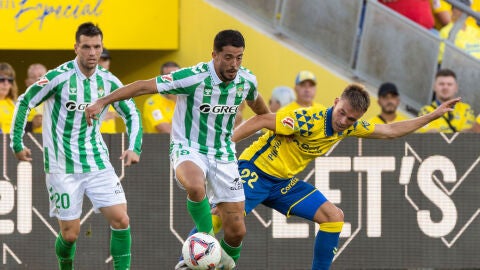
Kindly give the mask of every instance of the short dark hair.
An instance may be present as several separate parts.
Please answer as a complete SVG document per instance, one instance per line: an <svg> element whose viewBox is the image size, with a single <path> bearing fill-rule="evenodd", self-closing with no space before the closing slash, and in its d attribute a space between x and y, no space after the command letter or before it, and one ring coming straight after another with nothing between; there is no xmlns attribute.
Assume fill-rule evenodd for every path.
<svg viewBox="0 0 480 270"><path fill-rule="evenodd" d="M80 41L80 36L83 35L90 37L100 35L102 40L103 40L103 34L100 28L96 25L90 22L86 22L86 23L81 24L78 28L76 32L76 42L79 43Z"/></svg>
<svg viewBox="0 0 480 270"><path fill-rule="evenodd" d="M452 77L456 80L457 78L455 72L449 69L442 69L438 70L435 76L435 78L442 77Z"/></svg>
<svg viewBox="0 0 480 270"><path fill-rule="evenodd" d="M180 67L176 62L172 61L168 61L163 64L162 65L160 69L160 73L163 74L163 70L166 68L173 67L180 68Z"/></svg>
<svg viewBox="0 0 480 270"><path fill-rule="evenodd" d="M370 98L368 93L366 89L363 85L354 83L347 86L343 92L341 96L341 99L347 100L352 107L355 111L360 111L365 113L368 109L370 105Z"/></svg>
<svg viewBox="0 0 480 270"><path fill-rule="evenodd" d="M242 47L245 48L245 43L243 35L238 31L236 30L223 30L216 35L214 41L214 49L217 53L222 51L224 46L228 46L230 45L238 48Z"/></svg>

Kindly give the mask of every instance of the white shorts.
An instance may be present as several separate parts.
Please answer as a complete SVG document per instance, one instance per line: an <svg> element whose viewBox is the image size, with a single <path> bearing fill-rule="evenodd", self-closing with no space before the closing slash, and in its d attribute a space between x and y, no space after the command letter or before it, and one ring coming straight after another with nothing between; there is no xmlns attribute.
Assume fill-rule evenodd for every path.
<svg viewBox="0 0 480 270"><path fill-rule="evenodd" d="M237 161L229 162L221 161L200 153L195 149L183 146L180 147L178 144L172 144L170 156L174 171L183 161L190 161L194 163L203 171L204 177L206 180L206 192L210 203L217 204L223 202L240 202L245 201L245 197L242 182L238 172L238 166ZM177 178L177 183L183 188L180 183L179 183Z"/></svg>
<svg viewBox="0 0 480 270"><path fill-rule="evenodd" d="M113 168L108 168L103 170L85 173L71 174L46 174L46 182L50 203L50 217L56 217L61 220L72 220L80 218L82 211L82 207L84 195L88 197L92 203L96 213L99 213L100 208L126 203L125 195L120 181Z"/></svg>

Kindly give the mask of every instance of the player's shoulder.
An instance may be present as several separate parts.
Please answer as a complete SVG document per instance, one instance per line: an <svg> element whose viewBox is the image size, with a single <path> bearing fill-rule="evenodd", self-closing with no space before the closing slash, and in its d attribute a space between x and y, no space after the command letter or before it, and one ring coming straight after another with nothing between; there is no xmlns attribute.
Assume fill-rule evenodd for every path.
<svg viewBox="0 0 480 270"><path fill-rule="evenodd" d="M250 81L255 81L257 80L256 77L253 72L249 69L243 66L240 66L239 71L238 70L239 75Z"/></svg>
<svg viewBox="0 0 480 270"><path fill-rule="evenodd" d="M97 75L101 77L101 78L105 80L113 83L120 87L122 84L119 78L115 76L112 72L106 69L99 65L97 65Z"/></svg>

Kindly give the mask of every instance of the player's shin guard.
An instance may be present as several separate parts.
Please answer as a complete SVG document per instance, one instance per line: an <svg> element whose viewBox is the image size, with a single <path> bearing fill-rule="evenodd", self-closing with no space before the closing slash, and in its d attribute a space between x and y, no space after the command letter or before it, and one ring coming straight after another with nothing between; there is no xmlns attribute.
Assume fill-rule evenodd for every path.
<svg viewBox="0 0 480 270"><path fill-rule="evenodd" d="M333 260L335 253L336 253L339 240L339 236L343 226L343 222L328 222L320 224L320 228L316 236L314 248L314 256L312 266L312 270L328 270Z"/></svg>
<svg viewBox="0 0 480 270"><path fill-rule="evenodd" d="M214 236L213 229L212 219L210 209L210 205L206 196L202 201L198 202L191 201L190 199L187 199L187 208L199 232L204 232Z"/></svg>
<svg viewBox="0 0 480 270"><path fill-rule="evenodd" d="M113 258L114 268L116 270L129 270L131 261L131 239L130 226L126 229L115 229L111 228L110 252Z"/></svg>
<svg viewBox="0 0 480 270"><path fill-rule="evenodd" d="M73 243L65 241L60 233L57 238L55 242L55 248L60 270L69 270L73 269L73 264L75 253L76 248L76 244L74 241Z"/></svg>
<svg viewBox="0 0 480 270"><path fill-rule="evenodd" d="M242 250L242 246L241 244L237 247L233 247L227 244L223 238L220 243L224 251L236 262L240 256L241 248Z"/></svg>

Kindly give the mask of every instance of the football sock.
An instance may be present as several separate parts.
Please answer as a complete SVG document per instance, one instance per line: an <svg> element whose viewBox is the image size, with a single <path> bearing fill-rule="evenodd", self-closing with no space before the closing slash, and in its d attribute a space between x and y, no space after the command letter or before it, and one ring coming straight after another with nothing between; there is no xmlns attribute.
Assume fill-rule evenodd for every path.
<svg viewBox="0 0 480 270"><path fill-rule="evenodd" d="M65 241L60 233L56 239L55 244L55 248L60 270L69 270L73 269L73 262L75 254L76 247L76 243L74 241L73 243Z"/></svg>
<svg viewBox="0 0 480 270"><path fill-rule="evenodd" d="M210 210L210 205L206 196L202 201L198 202L194 202L187 198L187 208L199 232L204 232L214 236L212 220L212 216Z"/></svg>
<svg viewBox="0 0 480 270"><path fill-rule="evenodd" d="M212 215L212 221L214 233L217 234L222 228L222 221L220 217L221 216L216 215Z"/></svg>
<svg viewBox="0 0 480 270"><path fill-rule="evenodd" d="M316 236L314 248L314 256L312 266L312 270L328 270L333 260L334 256L337 251L337 248L339 240L339 236L343 226L344 222L328 222L320 224L320 228Z"/></svg>
<svg viewBox="0 0 480 270"><path fill-rule="evenodd" d="M115 229L111 228L110 251L113 258L114 266L114 270L129 270L131 261L131 237L130 226L126 229Z"/></svg>
<svg viewBox="0 0 480 270"><path fill-rule="evenodd" d="M233 247L227 244L223 238L220 243L222 247L229 256L236 262L240 256L240 252L242 248L242 247L241 243L238 247Z"/></svg>

